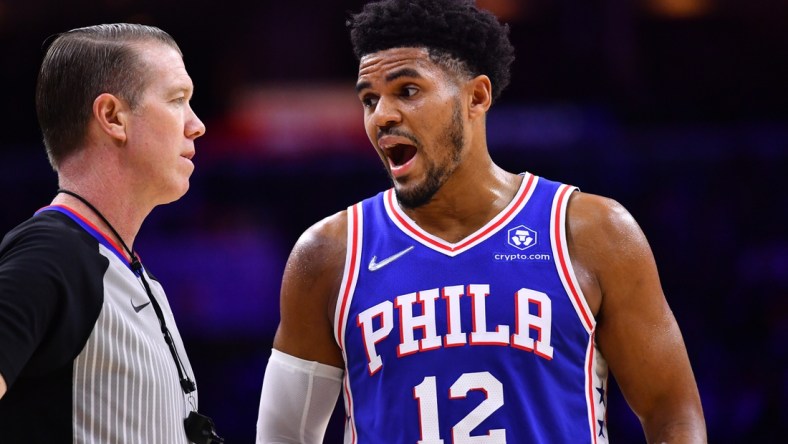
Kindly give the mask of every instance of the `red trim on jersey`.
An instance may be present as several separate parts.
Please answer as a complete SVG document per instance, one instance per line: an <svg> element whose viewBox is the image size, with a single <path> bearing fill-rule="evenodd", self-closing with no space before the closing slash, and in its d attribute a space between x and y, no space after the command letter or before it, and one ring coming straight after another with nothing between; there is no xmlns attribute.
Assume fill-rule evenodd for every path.
<svg viewBox="0 0 788 444"><path fill-rule="evenodd" d="M344 349L343 333L345 313L355 274L358 272L357 267L358 257L357 259L358 229L358 205L352 206L351 220L353 229L351 242L348 246L350 249L350 261L347 274L345 281L345 290L343 294L340 308L337 337L339 341L340 348Z"/></svg>
<svg viewBox="0 0 788 444"><path fill-rule="evenodd" d="M399 223L414 235L425 242L436 247L450 252L454 252L462 249L484 237L496 230L511 216L513 212L517 211L525 198L529 195L529 191L533 185L536 176L529 174L526 185L514 204L510 205L508 210L505 214L499 215L496 221L484 230L467 239L456 245L452 245L426 236L412 225L400 214L399 208L393 201L394 189L389 189L386 193L386 197L393 214Z"/></svg>
<svg viewBox="0 0 788 444"><path fill-rule="evenodd" d="M348 406L348 412L346 416L346 420L350 422L351 438L351 443L356 443L357 441L355 427L353 417L353 404L352 397L349 390L349 377L346 372L344 387L346 395Z"/></svg>
<svg viewBox="0 0 788 444"><path fill-rule="evenodd" d="M65 205L61 204L55 204L48 207L57 207L62 208L66 210L73 215L78 218L84 223L89 226L99 234L111 245L125 258L126 258L130 263L131 259L128 255L125 250L121 248L118 244L95 225L90 221L80 214L73 209Z"/></svg>
<svg viewBox="0 0 788 444"><path fill-rule="evenodd" d="M352 233L350 242L348 244L350 251L349 264L345 278L345 289L342 295L339 317L339 321L337 324L337 336L340 348L345 354L344 347L344 335L343 331L345 324L345 319L346 311L355 276L358 272L358 265L359 221L360 203L351 207L349 217L349 221L352 225ZM353 416L353 400L350 390L349 376L346 368L346 372L343 385L347 402L347 407L346 421L350 422L349 427L351 431L351 443L356 443L357 439Z"/></svg>
<svg viewBox="0 0 788 444"><path fill-rule="evenodd" d="M590 406L591 420L592 422L591 427L593 438L593 443L597 444L597 422L595 408L596 403L593 392L594 388L593 370L594 362L594 354L595 348L593 344L594 342L594 335L592 334L590 338L590 345L588 365L587 371L588 391Z"/></svg>
<svg viewBox="0 0 788 444"><path fill-rule="evenodd" d="M556 241L556 247L561 271L574 299L579 311L582 315L582 319L587 330L590 331L593 329L593 322L589 313L585 310L583 302L576 287L575 286L568 268L567 261L568 252L563 252L563 240L561 237L561 218L560 216L563 205L563 201L567 194L573 188L566 186L559 192L558 200L555 207L554 224L554 233Z"/></svg>

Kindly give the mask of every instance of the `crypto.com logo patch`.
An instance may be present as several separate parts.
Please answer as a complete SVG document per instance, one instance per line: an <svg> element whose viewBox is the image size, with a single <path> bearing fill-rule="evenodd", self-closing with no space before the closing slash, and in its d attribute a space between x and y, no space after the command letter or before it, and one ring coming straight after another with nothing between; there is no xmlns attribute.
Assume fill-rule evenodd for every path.
<svg viewBox="0 0 788 444"><path fill-rule="evenodd" d="M508 230L508 244L520 250L525 250L534 246L537 244L537 232L523 225L518 226Z"/></svg>

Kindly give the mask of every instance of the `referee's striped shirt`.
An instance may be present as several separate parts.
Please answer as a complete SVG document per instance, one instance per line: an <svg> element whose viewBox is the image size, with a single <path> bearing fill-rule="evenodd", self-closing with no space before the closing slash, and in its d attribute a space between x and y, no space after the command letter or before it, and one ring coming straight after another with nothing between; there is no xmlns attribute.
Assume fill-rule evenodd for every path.
<svg viewBox="0 0 788 444"><path fill-rule="evenodd" d="M8 234L0 246L0 309L9 308L16 316L0 316L0 369L10 388L0 403L0 441L35 443L187 443L183 422L190 410L197 408L197 391L186 396L181 389L175 363L161 332L159 321L141 282L134 274L118 247L79 215L64 207L47 207ZM193 374L165 294L160 284L146 273L151 289L163 312L180 357L189 376Z"/></svg>

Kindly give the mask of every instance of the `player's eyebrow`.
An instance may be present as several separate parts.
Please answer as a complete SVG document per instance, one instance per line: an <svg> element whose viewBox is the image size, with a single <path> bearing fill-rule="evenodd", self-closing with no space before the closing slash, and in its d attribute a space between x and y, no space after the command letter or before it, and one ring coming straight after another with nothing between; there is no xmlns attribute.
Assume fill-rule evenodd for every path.
<svg viewBox="0 0 788 444"><path fill-rule="evenodd" d="M387 83L395 80L402 77L422 78L421 74L415 69L406 67L392 72L386 75L385 80ZM357 93L371 86L371 82L367 81L361 81L357 83L355 88Z"/></svg>
<svg viewBox="0 0 788 444"><path fill-rule="evenodd" d="M403 68L388 74L385 78L386 82L390 82L399 78L403 77L407 77L420 78L422 77L418 71L412 68Z"/></svg>

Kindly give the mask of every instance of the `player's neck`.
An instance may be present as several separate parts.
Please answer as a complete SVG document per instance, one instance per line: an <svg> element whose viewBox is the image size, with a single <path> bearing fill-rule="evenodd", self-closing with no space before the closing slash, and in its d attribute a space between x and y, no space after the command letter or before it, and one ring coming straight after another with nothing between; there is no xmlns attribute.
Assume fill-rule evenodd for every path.
<svg viewBox="0 0 788 444"><path fill-rule="evenodd" d="M516 195L522 181L522 177L505 171L492 163L483 175L476 174L458 169L436 194L429 203L414 209L405 209L406 213L424 230L448 242L458 242L481 228L506 208Z"/></svg>

